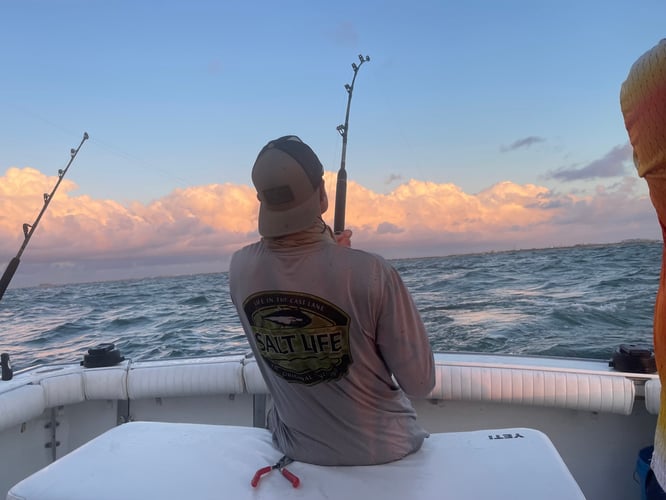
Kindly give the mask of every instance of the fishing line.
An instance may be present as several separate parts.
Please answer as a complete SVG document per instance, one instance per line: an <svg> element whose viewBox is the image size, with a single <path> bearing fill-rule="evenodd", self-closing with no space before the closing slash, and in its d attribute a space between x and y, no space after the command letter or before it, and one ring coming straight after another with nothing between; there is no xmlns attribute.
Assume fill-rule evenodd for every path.
<svg viewBox="0 0 666 500"><path fill-rule="evenodd" d="M405 146L402 148L398 147L393 154L395 155L399 154L406 148L410 164L410 170L405 173L399 169L402 167L394 166L398 169L394 172L389 171L387 176L382 179L383 188L381 192L387 193L392 191L396 188L395 181L399 185L409 181L411 176L410 172L422 172L427 171L428 167L423 165L423 161L416 161L419 157L410 137L406 132L406 128L403 124L405 121L400 110L396 105L396 101L390 97L390 93L384 91L377 94L381 97L383 104L382 108L390 111L389 116L401 118L396 120L391 120L391 130L396 136L396 141L391 145L398 146L399 141ZM392 158L391 165L396 159Z"/></svg>
<svg viewBox="0 0 666 500"><path fill-rule="evenodd" d="M187 186L189 181L183 178L173 174L173 172L160 168L133 155L118 147L100 140L96 136L88 141L98 147L135 164L144 171L156 173L160 174L177 181L185 187ZM27 108L20 106L15 103L8 103L19 112L29 116L50 126L57 130L64 136L70 136L74 134L71 130Z"/></svg>
<svg viewBox="0 0 666 500"><path fill-rule="evenodd" d="M29 109L19 105L13 102L6 104L14 108L19 112L30 116L34 119L45 123L55 129L63 135L68 137L77 133L72 130L68 129L33 111Z"/></svg>
<svg viewBox="0 0 666 500"><path fill-rule="evenodd" d="M170 171L162 169L137 157L136 157L129 153L110 144L97 140L90 140L94 143L104 149L116 155L139 165L139 167L143 167L144 171L153 171L164 175L179 182L186 188L189 182L189 181L174 174Z"/></svg>

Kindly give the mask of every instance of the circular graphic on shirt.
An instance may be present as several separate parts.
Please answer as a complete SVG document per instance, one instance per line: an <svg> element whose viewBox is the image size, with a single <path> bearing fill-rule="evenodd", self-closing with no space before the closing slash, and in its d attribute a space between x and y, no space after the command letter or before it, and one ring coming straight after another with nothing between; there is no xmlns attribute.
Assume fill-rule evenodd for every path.
<svg viewBox="0 0 666 500"><path fill-rule="evenodd" d="M253 294L244 301L243 308L250 324L258 350L268 366L279 376L290 382L312 385L327 381L336 381L347 373L352 360L349 339L350 318L343 310L331 303L314 295L293 292L271 291L264 291Z"/></svg>

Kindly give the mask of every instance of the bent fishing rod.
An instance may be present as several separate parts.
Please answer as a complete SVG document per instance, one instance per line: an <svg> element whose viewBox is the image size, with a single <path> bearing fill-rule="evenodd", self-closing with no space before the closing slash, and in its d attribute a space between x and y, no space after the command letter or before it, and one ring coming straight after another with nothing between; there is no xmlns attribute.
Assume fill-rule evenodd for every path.
<svg viewBox="0 0 666 500"><path fill-rule="evenodd" d="M32 225L25 223L23 225L24 240L16 256L12 258L0 280L0 300L1 300L20 263L20 259L40 221L55 193L61 182L84 142L90 137L85 131L83 137L78 147L69 151L71 156L65 168L58 170L58 179L50 194L44 192L44 204L36 219Z"/></svg>
<svg viewBox="0 0 666 500"><path fill-rule="evenodd" d="M351 84L345 84L345 88L348 94L345 120L344 124L337 127L337 131L342 135L342 146L341 165L337 175L336 194L334 221L334 232L339 235L345 228L346 195L347 187L346 156L350 109L355 80L359 70L363 63L370 60L369 56L365 56L359 55L359 64L352 63L352 68L354 73Z"/></svg>

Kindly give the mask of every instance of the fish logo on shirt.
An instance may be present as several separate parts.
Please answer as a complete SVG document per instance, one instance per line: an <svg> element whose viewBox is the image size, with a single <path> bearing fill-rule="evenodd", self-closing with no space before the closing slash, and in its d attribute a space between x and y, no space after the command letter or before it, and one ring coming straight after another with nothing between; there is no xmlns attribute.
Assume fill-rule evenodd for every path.
<svg viewBox="0 0 666 500"><path fill-rule="evenodd" d="M281 326L298 328L302 328L311 323L311 319L306 314L299 310L294 311L292 310L281 310L262 317L265 321L269 321Z"/></svg>

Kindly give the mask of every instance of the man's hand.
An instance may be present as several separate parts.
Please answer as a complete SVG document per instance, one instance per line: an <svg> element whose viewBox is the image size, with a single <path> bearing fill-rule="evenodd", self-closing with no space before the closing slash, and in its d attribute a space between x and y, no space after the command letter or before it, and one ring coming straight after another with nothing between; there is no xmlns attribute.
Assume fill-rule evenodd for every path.
<svg viewBox="0 0 666 500"><path fill-rule="evenodd" d="M351 241L352 231L348 229L346 229L339 233L334 235L334 237L338 245L344 246L347 247L351 247Z"/></svg>

